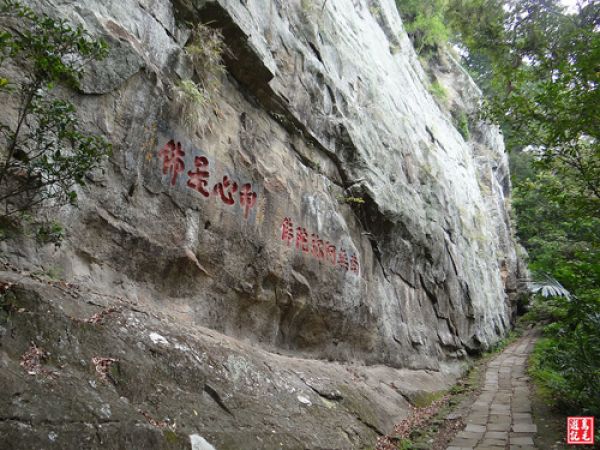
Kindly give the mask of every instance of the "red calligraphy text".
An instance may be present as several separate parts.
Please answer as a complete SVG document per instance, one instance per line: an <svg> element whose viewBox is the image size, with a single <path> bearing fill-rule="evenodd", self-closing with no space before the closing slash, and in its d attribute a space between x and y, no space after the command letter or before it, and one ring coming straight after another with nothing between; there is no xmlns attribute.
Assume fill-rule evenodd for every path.
<svg viewBox="0 0 600 450"><path fill-rule="evenodd" d="M183 172L185 168L185 164L183 158L185 154L183 150L180 142L175 143L174 140L171 140L166 143L164 147L159 151L158 156L163 159L163 175L170 173L171 175L171 184L175 185L179 173Z"/></svg>
<svg viewBox="0 0 600 450"><path fill-rule="evenodd" d="M349 266L347 254L345 250L341 249L338 254L338 266L342 268L343 270L348 271Z"/></svg>
<svg viewBox="0 0 600 450"><path fill-rule="evenodd" d="M309 233L305 227L301 226L294 226L294 223L290 217L284 217L281 223L281 240L285 242L289 248L295 240L295 246L296 250L305 253L320 262L331 264L332 268L340 271L351 272L353 275L360 276L360 266L358 258L356 254L351 254L346 250L342 248L339 249L329 241L325 241L320 237L318 233Z"/></svg>
<svg viewBox="0 0 600 450"><path fill-rule="evenodd" d="M312 245L312 251L311 249L312 256L319 260L323 260L325 257L325 253L324 244L323 240L319 238L318 234L313 234L311 235Z"/></svg>
<svg viewBox="0 0 600 450"><path fill-rule="evenodd" d="M308 238L308 234L305 228L301 227L297 227L296 232L296 248L301 250L306 253L310 252L309 251Z"/></svg>
<svg viewBox="0 0 600 450"><path fill-rule="evenodd" d="M254 207L257 201L257 194L254 192L252 192L252 187L250 183L247 183L242 186L240 193L240 203L244 210L244 216L247 220L250 209Z"/></svg>
<svg viewBox="0 0 600 450"><path fill-rule="evenodd" d="M350 271L358 275L360 270L359 263L357 258L356 255L353 254L350 259Z"/></svg>
<svg viewBox="0 0 600 450"><path fill-rule="evenodd" d="M228 176L224 176L222 182L216 184L213 189L213 193L220 196L223 202L228 205L234 205L235 201L232 195L236 193L238 189L237 183L230 180Z"/></svg>
<svg viewBox="0 0 600 450"><path fill-rule="evenodd" d="M194 159L194 166L196 167L195 171L188 171L189 178L187 184L187 186L195 190L204 196L209 198L210 192L205 189L208 183L208 179L210 175L208 170L202 170L208 167L209 163L207 158L203 156L196 156Z"/></svg>
<svg viewBox="0 0 600 450"><path fill-rule="evenodd" d="M281 239L286 242L287 242L288 247L290 245L294 238L294 234L293 223L291 219L287 217L283 220L281 227L282 229Z"/></svg>

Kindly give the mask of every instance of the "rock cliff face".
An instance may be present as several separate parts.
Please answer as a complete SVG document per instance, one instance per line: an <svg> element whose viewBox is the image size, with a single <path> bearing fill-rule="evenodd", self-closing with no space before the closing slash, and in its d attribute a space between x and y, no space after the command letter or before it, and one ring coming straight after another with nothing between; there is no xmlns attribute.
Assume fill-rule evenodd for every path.
<svg viewBox="0 0 600 450"><path fill-rule="evenodd" d="M6 268L18 268L20 275L4 271L3 280L13 284L6 294L1 333L1 399L0 442L12 448L213 448L221 449L306 448L366 448L408 413L408 402L449 385L462 370L464 357L497 341L510 327L510 295L515 292L517 263L508 215L510 186L506 156L499 130L475 120L480 91L449 54L424 72L405 33L393 0L84 0L80 1L42 0L27 2L38 10L80 24L110 44L110 57L91 66L78 92L65 92L77 105L81 121L90 131L104 134L114 144L113 155L80 192L79 206L55 212L69 233L61 248L41 247L24 238L2 243ZM186 46L197 23L221 30L227 49L222 83L194 115L180 99L177 84L196 76ZM428 89L434 78L447 89L446 105L440 107ZM457 111L469 120L468 140L455 127ZM43 362L29 374L23 370L28 351ZM43 281L50 270L58 270L66 282Z"/></svg>

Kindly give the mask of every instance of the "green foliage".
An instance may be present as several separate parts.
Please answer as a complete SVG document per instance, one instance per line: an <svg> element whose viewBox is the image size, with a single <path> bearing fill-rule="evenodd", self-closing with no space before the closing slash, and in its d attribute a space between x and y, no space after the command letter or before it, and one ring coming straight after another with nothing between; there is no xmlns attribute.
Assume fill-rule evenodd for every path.
<svg viewBox="0 0 600 450"><path fill-rule="evenodd" d="M31 276L39 277L48 278L55 281L61 280L64 276L64 269L60 267L54 266L50 266L42 270L32 272Z"/></svg>
<svg viewBox="0 0 600 450"><path fill-rule="evenodd" d="M488 97L487 114L502 125L509 148L516 149L534 145L539 154L538 164L555 171L575 170L582 188L590 195L600 200L600 166L597 162L600 157L598 117L600 108L599 74L596 63L600 58L600 4L596 2L582 2L581 7L576 14L565 14L559 0L521 0L517 1L479 0L480 8L472 9L466 7L452 15L451 21L466 52L465 62ZM470 0L460 5L474 4Z"/></svg>
<svg viewBox="0 0 600 450"><path fill-rule="evenodd" d="M448 94L446 90L442 84L437 81L435 81L429 86L429 90L432 95L441 103L444 104L447 102L448 98Z"/></svg>
<svg viewBox="0 0 600 450"><path fill-rule="evenodd" d="M597 388L600 378L600 219L598 215L597 200L586 188L577 170L567 166L560 160L554 161L555 169L547 168L547 162L540 162L541 156L527 152L515 153L515 186L513 201L518 218L518 235L528 251L530 259L529 267L535 272L550 273L557 281L532 284L535 291L555 295L548 298L539 295L525 318L537 322L550 323L545 328L546 339L538 344L533 360L532 373L541 387L554 404L566 412L596 414L600 412L600 400Z"/></svg>
<svg viewBox="0 0 600 450"><path fill-rule="evenodd" d="M179 81L174 87L175 103L186 127L192 132L204 133L205 129L210 129L207 112L209 107L218 110L217 95L222 85L222 80L225 73L225 67L223 63L223 57L226 52L226 47L220 31L203 24L197 24L192 29L192 35L184 50L193 68L192 78Z"/></svg>
<svg viewBox="0 0 600 450"><path fill-rule="evenodd" d="M201 123L204 111L204 107L208 104L209 100L207 93L203 88L191 80L183 80L176 84L175 95L176 93L176 101L179 106L184 123L187 127L192 129L197 125Z"/></svg>
<svg viewBox="0 0 600 450"><path fill-rule="evenodd" d="M448 0L396 0L396 4L405 25L406 30L412 40L417 53L429 53L441 46L445 45L450 36L450 31L445 22L445 14L449 4Z"/></svg>
<svg viewBox="0 0 600 450"><path fill-rule="evenodd" d="M2 0L0 4L0 64L10 63L17 66L23 75L10 78L3 73L0 77L0 94L11 97L17 102L14 119L0 125L1 162L0 167L0 198L1 214L7 216L29 210L48 199L54 199L56 203L72 202L76 201L75 184L84 184L84 177L100 164L101 158L109 153L110 145L100 136L83 133L79 128L74 106L69 102L53 96L52 91L59 82L75 86L83 75L83 68L87 62L104 57L108 51L104 42L91 39L82 27L71 27L66 21L37 14L31 9L11 0Z"/></svg>
<svg viewBox="0 0 600 450"><path fill-rule="evenodd" d="M592 198L582 194L576 175L557 177L555 172L544 169L538 171L533 179L518 180L514 191L513 202L518 217L517 228L518 235L528 251L530 258L530 268L534 271L548 273L558 280L569 291L578 296L600 295L600 219L593 209L594 202Z"/></svg>
<svg viewBox="0 0 600 450"><path fill-rule="evenodd" d="M188 98L190 102L196 103L199 105L204 105L207 101L205 93L201 89L198 85L191 80L183 80L178 83L178 87L182 94Z"/></svg>
<svg viewBox="0 0 600 450"><path fill-rule="evenodd" d="M540 295L545 298L552 297L562 297L570 299L571 295L569 291L564 288L558 281L546 275L543 281L536 281L529 283L529 289L531 293Z"/></svg>
<svg viewBox="0 0 600 450"><path fill-rule="evenodd" d="M342 202L350 204L355 204L360 205L365 203L365 202L364 198L360 197L356 197L350 196L346 197L342 196L338 196L337 199Z"/></svg>
<svg viewBox="0 0 600 450"><path fill-rule="evenodd" d="M505 349L509 345L517 339L522 334L520 330L510 330L509 334L492 345L485 351L485 356L487 356L499 353Z"/></svg>
<svg viewBox="0 0 600 450"><path fill-rule="evenodd" d="M453 115L454 121L455 126L466 142L470 139L469 123L467 115L462 109L459 112Z"/></svg>
<svg viewBox="0 0 600 450"><path fill-rule="evenodd" d="M398 450L411 450L413 447L413 443L410 439L404 438L398 441L396 445L397 445Z"/></svg>
<svg viewBox="0 0 600 450"><path fill-rule="evenodd" d="M567 299L562 297L556 297L550 300L538 301L538 305L543 305L543 311L553 322L545 327L544 332L545 336L536 346L530 365L531 373L553 404L568 413L587 414L597 416L600 412L600 392L597 388L600 384L600 297L576 298Z"/></svg>
<svg viewBox="0 0 600 450"><path fill-rule="evenodd" d="M218 91L222 84L222 78L225 73L225 67L223 63L223 57L226 51L226 48L222 34L219 30L215 29L203 24L197 24L192 31L192 36L189 43L185 48L186 53L191 60L200 90L203 91L204 95L208 100L212 99L214 93Z"/></svg>
<svg viewBox="0 0 600 450"><path fill-rule="evenodd" d="M37 241L43 244L52 243L58 247L61 243L64 238L65 233L64 229L60 223L56 222L52 222L48 223L43 223L37 230L36 237Z"/></svg>

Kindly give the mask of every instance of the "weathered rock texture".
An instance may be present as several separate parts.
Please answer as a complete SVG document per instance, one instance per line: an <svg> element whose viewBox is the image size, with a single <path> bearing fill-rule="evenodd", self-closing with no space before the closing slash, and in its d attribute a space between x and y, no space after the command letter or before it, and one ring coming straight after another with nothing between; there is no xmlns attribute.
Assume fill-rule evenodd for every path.
<svg viewBox="0 0 600 450"><path fill-rule="evenodd" d="M0 445L15 448L208 448L204 438L218 449L366 448L408 412L408 401L448 386L460 371L462 358L495 342L508 330L510 318L509 294L515 291L517 264L508 216L510 183L501 136L495 128L474 120L480 92L448 54L425 74L403 29L393 0L173 0L87 0L83 1L41 0L28 2L38 10L82 25L111 44L110 57L91 66L79 92L66 93L77 105L81 120L89 130L108 136L115 151L102 170L90 175L77 208L64 208L57 214L69 233L60 249L36 246L25 239L4 243L3 256L10 265L30 272L57 272L70 283L44 283L6 272L2 278L12 282L1 319L0 376L1 396ZM176 83L194 76L184 49L196 22L221 29L228 48L224 84L203 107L200 122L190 124L177 99ZM196 157L206 156L209 191L226 176L238 183L233 205L224 204L218 192L207 197L187 185ZM182 145L185 170L163 174L164 147L171 140ZM32 343L50 355L41 362L44 369L30 376L18 363ZM435 77L450 93L446 106L439 107L427 88ZM466 141L455 127L457 110L469 116L470 138ZM93 357L114 358L104 379L91 362ZM258 196L246 213L240 200L246 183ZM358 274L341 266L342 250L359 264ZM315 238L336 246L336 265ZM118 309L91 323L80 321L106 308ZM291 240L282 239L283 224L290 223Z"/></svg>

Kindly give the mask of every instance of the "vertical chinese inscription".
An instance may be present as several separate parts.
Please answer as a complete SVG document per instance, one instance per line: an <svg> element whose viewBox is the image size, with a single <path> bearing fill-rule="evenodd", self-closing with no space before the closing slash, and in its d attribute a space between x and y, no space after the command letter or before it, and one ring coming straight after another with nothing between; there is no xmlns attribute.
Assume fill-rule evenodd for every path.
<svg viewBox="0 0 600 450"><path fill-rule="evenodd" d="M208 168L209 163L207 158L203 156L196 156L194 159L194 166L197 168L193 171L188 171L188 177L187 186L192 189L198 192L204 196L209 197L210 193L205 189L208 183L208 179L210 175Z"/></svg>
<svg viewBox="0 0 600 450"><path fill-rule="evenodd" d="M174 140L169 140L158 153L159 157L163 160L163 175L171 174L171 184L175 185L179 174L185 170L185 164L183 158L185 154L180 143L179 142L175 143Z"/></svg>
<svg viewBox="0 0 600 450"><path fill-rule="evenodd" d="M256 203L257 199L257 195L254 191L253 193L252 190L251 184L248 183L243 185L240 194L240 203L244 209L244 217L247 218L249 213L250 209L254 207Z"/></svg>

